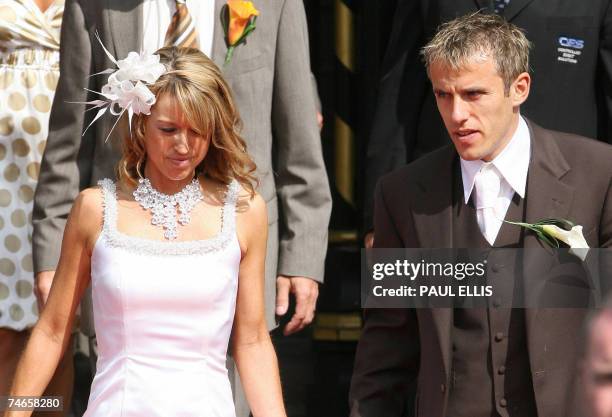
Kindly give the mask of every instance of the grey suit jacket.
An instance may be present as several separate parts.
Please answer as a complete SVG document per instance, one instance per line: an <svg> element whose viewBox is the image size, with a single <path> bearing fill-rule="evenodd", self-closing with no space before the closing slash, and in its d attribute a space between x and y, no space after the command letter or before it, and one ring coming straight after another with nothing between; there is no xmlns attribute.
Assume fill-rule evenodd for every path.
<svg viewBox="0 0 612 417"><path fill-rule="evenodd" d="M452 309L371 309L365 311L365 323L357 352L350 396L352 417L398 417L402 416L445 417L452 363ZM532 153L527 182L526 221L531 222L550 217L567 218L583 226L589 247L612 247L612 146L573 135L550 131L529 122L532 141ZM375 214L375 248L452 248L452 166L457 157L453 146L447 146L426 156L403 168L383 177L377 187ZM582 416L576 377L575 361L582 343L581 332L585 309L529 309L525 311L527 346L537 409L539 417ZM525 248L541 247L542 243L532 234L525 234Z"/></svg>
<svg viewBox="0 0 612 417"><path fill-rule="evenodd" d="M306 21L302 2L298 0L268 0L256 3L261 15L257 18L257 29L247 38L247 43L238 47L230 64L223 66L226 49L222 27L218 16L225 1L216 0L212 58L222 70L231 88L244 124L243 133L249 152L255 160L260 184L258 191L267 203L270 234L266 264L266 318L271 327L274 323L275 275L279 274L310 277L322 283L331 200L326 172L323 161L311 80ZM142 48L142 0L66 0L61 37L60 78L50 118L49 138L42 162L39 183L35 196L33 220L34 224L33 251L36 271L54 270L58 262L63 231L70 208L79 191L96 183L102 177L115 177L114 168L120 156L120 138L115 134L104 143L114 119L106 116L91 127L82 138L81 133L92 117L82 104L68 103L90 101L93 96L82 88L99 91L106 80L104 76L88 76L113 66L94 37L97 32L107 49L118 59Z"/></svg>

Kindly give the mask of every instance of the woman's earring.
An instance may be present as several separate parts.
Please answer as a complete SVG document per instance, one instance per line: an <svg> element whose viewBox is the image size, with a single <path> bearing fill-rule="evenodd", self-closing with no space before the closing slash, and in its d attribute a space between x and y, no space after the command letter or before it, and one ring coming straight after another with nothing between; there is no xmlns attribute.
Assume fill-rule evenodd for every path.
<svg viewBox="0 0 612 417"><path fill-rule="evenodd" d="M136 171L140 179L144 179L144 177L141 172L141 165L143 161L144 158L142 158L138 160L136 166Z"/></svg>

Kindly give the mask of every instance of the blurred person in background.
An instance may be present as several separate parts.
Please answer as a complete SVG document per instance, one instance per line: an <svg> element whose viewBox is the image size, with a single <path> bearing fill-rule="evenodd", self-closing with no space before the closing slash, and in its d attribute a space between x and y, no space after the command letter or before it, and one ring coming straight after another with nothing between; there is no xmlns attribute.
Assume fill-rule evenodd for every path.
<svg viewBox="0 0 612 417"><path fill-rule="evenodd" d="M601 310L596 311L587 323L587 346L583 369L584 386L586 397L586 402L588 409L587 417L612 417L612 299L609 298Z"/></svg>

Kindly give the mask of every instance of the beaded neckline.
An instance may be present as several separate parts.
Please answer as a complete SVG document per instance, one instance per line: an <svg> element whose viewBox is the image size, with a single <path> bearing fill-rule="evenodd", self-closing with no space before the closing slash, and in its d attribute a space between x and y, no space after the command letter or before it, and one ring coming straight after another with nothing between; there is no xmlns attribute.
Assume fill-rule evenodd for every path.
<svg viewBox="0 0 612 417"><path fill-rule="evenodd" d="M128 235L119 231L117 227L117 195L116 184L111 180L107 178L98 182L103 192L103 227L102 234L105 241L111 247L121 248L134 253L150 255L190 255L201 254L218 251L224 249L235 235L235 206L239 191L239 184L235 179L228 185L222 210L222 219L221 230L213 237L199 240L179 241L166 241L150 239Z"/></svg>

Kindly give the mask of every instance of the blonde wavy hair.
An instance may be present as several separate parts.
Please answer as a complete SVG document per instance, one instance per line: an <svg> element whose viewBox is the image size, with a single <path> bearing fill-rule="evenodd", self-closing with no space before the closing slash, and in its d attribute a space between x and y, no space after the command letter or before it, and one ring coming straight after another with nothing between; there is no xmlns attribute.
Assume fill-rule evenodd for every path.
<svg viewBox="0 0 612 417"><path fill-rule="evenodd" d="M246 144L239 133L242 125L229 88L216 65L199 50L191 48L164 47L156 52L160 57L160 62L166 66L167 71L153 84L148 87L157 98L167 93L177 100L191 128L211 141L208 152L202 162L196 169L196 175L202 174L227 185L234 178L253 196L258 182L254 174L256 166L246 150ZM118 177L122 184L132 187L136 185L146 163L145 141L146 137L146 114L133 115L131 135L125 135L123 142L123 155L118 166Z"/></svg>

